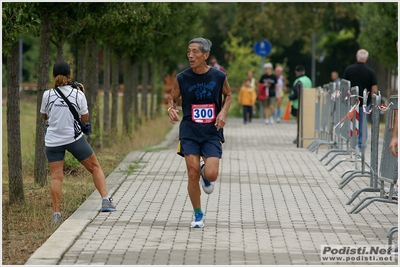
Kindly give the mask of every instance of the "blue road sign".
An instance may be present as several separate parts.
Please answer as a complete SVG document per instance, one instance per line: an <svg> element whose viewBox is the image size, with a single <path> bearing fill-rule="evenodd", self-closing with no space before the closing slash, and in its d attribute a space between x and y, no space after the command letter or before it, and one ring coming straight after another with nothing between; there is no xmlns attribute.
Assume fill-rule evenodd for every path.
<svg viewBox="0 0 400 267"><path fill-rule="evenodd" d="M271 51L272 46L270 42L269 41L264 39L264 40L255 43L253 49L256 54L260 56L264 57L268 56Z"/></svg>

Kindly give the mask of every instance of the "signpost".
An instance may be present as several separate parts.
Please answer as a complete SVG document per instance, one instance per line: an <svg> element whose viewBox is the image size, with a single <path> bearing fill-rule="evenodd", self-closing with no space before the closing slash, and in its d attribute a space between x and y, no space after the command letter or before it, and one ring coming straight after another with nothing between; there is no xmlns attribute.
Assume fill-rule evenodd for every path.
<svg viewBox="0 0 400 267"><path fill-rule="evenodd" d="M265 39L255 43L253 48L254 52L255 53L261 57L261 68L260 66L261 72L261 77L264 73L263 67L264 63L264 57L268 56L270 54L272 47L271 43L267 40ZM260 118L264 118L263 108L261 103L259 103L260 111Z"/></svg>
<svg viewBox="0 0 400 267"><path fill-rule="evenodd" d="M264 39L264 40L255 43L253 49L256 54L262 57L264 57L268 56L271 51L272 46L270 42L269 41Z"/></svg>

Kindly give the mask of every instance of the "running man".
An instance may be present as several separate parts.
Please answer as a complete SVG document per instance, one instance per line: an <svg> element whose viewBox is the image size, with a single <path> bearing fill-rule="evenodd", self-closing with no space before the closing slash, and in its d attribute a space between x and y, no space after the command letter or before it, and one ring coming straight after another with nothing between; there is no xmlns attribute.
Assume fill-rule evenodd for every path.
<svg viewBox="0 0 400 267"><path fill-rule="evenodd" d="M178 149L177 153L185 158L186 165L188 173L188 192L194 211L194 219L190 226L193 228L204 228L204 214L201 207L201 192L199 184L201 175L202 188L204 192L208 194L212 193L214 189L214 184L218 176L220 159L222 155L222 143L224 143L223 127L225 126L227 113L231 104L231 90L225 73L207 65L206 61L209 56L212 44L210 40L200 37L191 40L188 47L187 54L189 61L190 68L177 74L174 80L174 86L171 92L168 111L170 122L174 123L180 120L176 106L178 99L182 96L182 105L183 117L180 124Z"/></svg>

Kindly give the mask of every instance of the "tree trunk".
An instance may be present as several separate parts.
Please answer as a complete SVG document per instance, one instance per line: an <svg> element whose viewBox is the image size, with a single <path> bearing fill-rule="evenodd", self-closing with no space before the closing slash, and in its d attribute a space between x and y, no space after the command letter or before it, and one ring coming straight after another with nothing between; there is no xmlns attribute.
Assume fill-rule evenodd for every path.
<svg viewBox="0 0 400 267"><path fill-rule="evenodd" d="M134 129L137 130L141 121L139 115L139 110L138 95L139 75L139 64L140 63L136 62L133 65L132 71L131 73L133 81L133 107L134 125Z"/></svg>
<svg viewBox="0 0 400 267"><path fill-rule="evenodd" d="M103 62L104 62L103 67L104 78L103 83L104 102L103 117L103 135L104 145L109 146L110 123L110 50L107 45L106 47L105 45L103 52L104 53Z"/></svg>
<svg viewBox="0 0 400 267"><path fill-rule="evenodd" d="M117 54L116 53L112 53L112 68L111 66L112 74L112 99L111 120L111 132L114 134L112 135L115 141L117 136L118 122L118 113L119 85L119 58Z"/></svg>
<svg viewBox="0 0 400 267"><path fill-rule="evenodd" d="M132 102L132 77L131 72L130 72L132 68L131 66L132 64L131 59L129 56L124 59L124 85L123 106L123 127L125 134L129 134L131 131L131 122L130 118L131 118L130 114Z"/></svg>
<svg viewBox="0 0 400 267"><path fill-rule="evenodd" d="M65 42L65 40L60 40L56 46L57 48L57 62L62 61L64 61L64 56L63 49Z"/></svg>
<svg viewBox="0 0 400 267"><path fill-rule="evenodd" d="M142 116L141 116L144 121L147 121L148 117L148 90L149 72L149 62L147 58L142 61L142 83L141 98Z"/></svg>
<svg viewBox="0 0 400 267"><path fill-rule="evenodd" d="M101 146L100 140L101 136L100 137L101 130L100 132L99 108L97 99L98 93L99 82L98 81L98 42L94 36L89 36L86 45L87 52L86 69L86 80L87 84L85 88L86 97L87 95L90 122L92 125L92 134L87 139L94 148L100 148Z"/></svg>
<svg viewBox="0 0 400 267"><path fill-rule="evenodd" d="M129 90L131 90L130 86L129 85L129 78L128 80L129 74L129 70L130 58L129 56L124 59L124 71L123 69L124 77L124 95L122 101L123 112L122 115L122 123L124 131L125 134L129 133Z"/></svg>
<svg viewBox="0 0 400 267"><path fill-rule="evenodd" d="M154 97L156 93L156 80L157 64L155 59L153 58L151 65L151 76L150 83L151 87L150 92L151 99L150 100L150 119L153 120L154 118L154 107L155 103Z"/></svg>
<svg viewBox="0 0 400 267"><path fill-rule="evenodd" d="M21 141L20 130L20 106L19 83L19 63L18 59L19 51L19 44L17 41L12 47L11 54L7 59L7 129L8 159L9 198L10 204L24 202L24 195L22 171Z"/></svg>
<svg viewBox="0 0 400 267"><path fill-rule="evenodd" d="M78 82L82 83L85 87L86 89L86 44L85 42L83 43L79 43L78 46L78 53L77 64L78 68L77 72L74 73L74 75L77 79Z"/></svg>
<svg viewBox="0 0 400 267"><path fill-rule="evenodd" d="M157 114L160 114L163 98L163 91L164 79L163 81L164 75L164 62L161 60L159 60L158 65L158 70L159 86L157 89L157 103L156 110ZM173 78L175 78L174 76Z"/></svg>
<svg viewBox="0 0 400 267"><path fill-rule="evenodd" d="M48 82L49 69L50 57L50 24L49 15L45 13L44 20L41 32L41 39L39 61L39 77L37 89L36 126L35 153L35 162L34 179L35 183L43 187L47 182L46 159L44 138L45 134L45 127L46 123L41 116L40 111L41 104L44 91L47 90Z"/></svg>

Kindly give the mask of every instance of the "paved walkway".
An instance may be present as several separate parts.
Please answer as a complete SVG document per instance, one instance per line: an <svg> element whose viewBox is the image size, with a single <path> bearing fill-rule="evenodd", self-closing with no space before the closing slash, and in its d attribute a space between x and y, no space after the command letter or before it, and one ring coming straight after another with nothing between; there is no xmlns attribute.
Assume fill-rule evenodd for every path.
<svg viewBox="0 0 400 267"><path fill-rule="evenodd" d="M135 151L129 154L106 180L118 211L113 213L99 213L100 201L98 193L94 192L89 198L69 219L65 221L43 246L34 253L27 263L35 265L53 264L70 265L118 265L122 264L137 265L215 265L320 264L320 246L324 244L337 245L387 245L387 229L397 224L397 205L375 202L358 214L347 214L354 205L346 205L353 192L368 185L368 178L356 178L341 190L337 188L343 171L354 168L350 163L344 162L330 172L318 159L324 154L322 148L317 155L305 149L296 148L293 142L297 126L289 121L267 126L259 119L245 126L240 119L229 119L225 129L226 143L224 144L219 176L214 193L210 195L202 194L202 204L206 216L204 229L189 229L192 218L192 208L187 193L187 174L183 158L176 155L177 127L173 129L162 144L150 151Z"/></svg>

